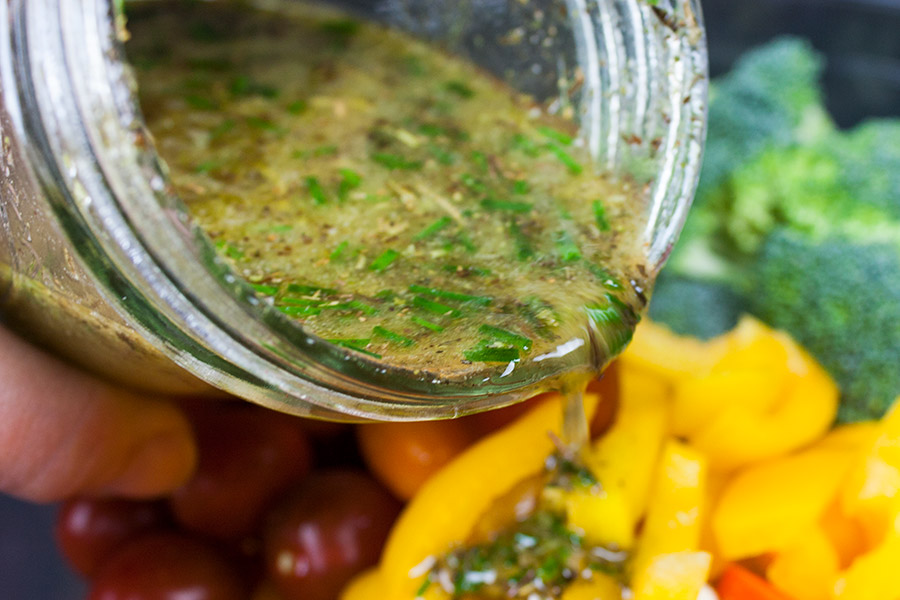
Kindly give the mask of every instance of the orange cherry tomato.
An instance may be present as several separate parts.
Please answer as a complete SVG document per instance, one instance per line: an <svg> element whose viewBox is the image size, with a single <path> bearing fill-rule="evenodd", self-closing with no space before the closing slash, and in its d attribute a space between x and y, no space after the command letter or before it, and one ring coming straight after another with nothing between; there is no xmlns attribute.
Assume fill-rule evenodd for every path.
<svg viewBox="0 0 900 600"><path fill-rule="evenodd" d="M397 497L404 500L409 500L428 478L473 442L476 438L475 434L467 428L461 420L403 423L378 423L358 425L357 434L363 458L372 473Z"/></svg>
<svg viewBox="0 0 900 600"><path fill-rule="evenodd" d="M738 564L730 564L725 569L716 587L720 600L794 600L777 589L764 579Z"/></svg>

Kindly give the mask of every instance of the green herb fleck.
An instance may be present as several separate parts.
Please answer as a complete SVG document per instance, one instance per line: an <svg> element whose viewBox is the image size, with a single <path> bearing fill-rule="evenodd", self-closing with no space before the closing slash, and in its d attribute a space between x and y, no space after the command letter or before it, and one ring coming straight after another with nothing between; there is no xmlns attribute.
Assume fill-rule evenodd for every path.
<svg viewBox="0 0 900 600"><path fill-rule="evenodd" d="M377 258L373 261L369 267L371 271L381 272L388 268L399 256L399 252L393 249L387 249Z"/></svg>
<svg viewBox="0 0 900 600"><path fill-rule="evenodd" d="M530 212L533 208L532 203L500 200L489 197L481 200L481 206L487 210L496 211L505 211L524 214Z"/></svg>
<svg viewBox="0 0 900 600"><path fill-rule="evenodd" d="M434 301L423 296L416 295L413 299L413 306L434 314L445 316L459 317L462 313L458 309L439 302Z"/></svg>
<svg viewBox="0 0 900 600"><path fill-rule="evenodd" d="M417 160L410 160L399 155L387 153L373 153L371 157L373 161L392 170L418 170L422 169L424 162Z"/></svg>
<svg viewBox="0 0 900 600"><path fill-rule="evenodd" d="M382 355L366 350L366 346L370 343L370 339L349 339L336 338L326 340L335 345L351 349L376 358L382 358Z"/></svg>
<svg viewBox="0 0 900 600"><path fill-rule="evenodd" d="M289 316L300 317L317 315L321 313L321 308L314 306L290 305L280 305L275 307L281 312Z"/></svg>
<svg viewBox="0 0 900 600"><path fill-rule="evenodd" d="M443 299L486 306L490 305L494 300L490 297L473 295L417 285L409 285L409 291L416 293Z"/></svg>
<svg viewBox="0 0 900 600"><path fill-rule="evenodd" d="M250 283L251 287L258 293L264 295L271 296L275 296L279 292L280 288L277 286L262 284L256 284Z"/></svg>
<svg viewBox="0 0 900 600"><path fill-rule="evenodd" d="M491 347L479 346L464 352L464 357L468 360L474 362L509 362L519 359L519 350L515 348L503 347Z"/></svg>
<svg viewBox="0 0 900 600"><path fill-rule="evenodd" d="M529 350L532 346L532 340L525 336L497 327L487 324L482 324L477 331L491 338L510 345L518 349L525 351Z"/></svg>
<svg viewBox="0 0 900 600"><path fill-rule="evenodd" d="M528 194L531 190L530 184L524 180L516 180L513 185L513 192L516 194Z"/></svg>
<svg viewBox="0 0 900 600"><path fill-rule="evenodd" d="M193 108L199 110L216 110L220 108L218 103L208 97L195 94L189 94L185 96L185 101Z"/></svg>
<svg viewBox="0 0 900 600"><path fill-rule="evenodd" d="M414 315L410 317L411 321L425 328L435 332L443 332L445 328L440 325Z"/></svg>
<svg viewBox="0 0 900 600"><path fill-rule="evenodd" d="M526 260L533 257L535 252L528 237L522 230L520 226L515 221L511 221L509 228L510 234L516 246L516 254L519 260Z"/></svg>
<svg viewBox="0 0 900 600"><path fill-rule="evenodd" d="M538 132L548 138L565 146L570 146L573 142L573 138L570 136L562 132L546 126L538 127Z"/></svg>
<svg viewBox="0 0 900 600"><path fill-rule="evenodd" d="M578 246L570 234L566 231L561 231L557 233L555 241L558 253L561 260L565 262L571 262L576 261L582 258L581 252Z"/></svg>
<svg viewBox="0 0 900 600"><path fill-rule="evenodd" d="M344 240L333 250L329 256L330 260L337 260L341 259L349 247L349 241Z"/></svg>
<svg viewBox="0 0 900 600"><path fill-rule="evenodd" d="M606 216L606 213L604 205L600 199L593 201L592 205L595 221L599 230L602 231L610 231L610 224Z"/></svg>
<svg viewBox="0 0 900 600"><path fill-rule="evenodd" d="M307 102L303 100L297 100L290 103L287 107L287 111L293 115L297 115L301 114L307 110Z"/></svg>
<svg viewBox="0 0 900 600"><path fill-rule="evenodd" d="M313 296L318 294L327 295L333 295L337 294L337 290L335 289L303 284L291 283L286 288L288 293L298 294L308 296Z"/></svg>
<svg viewBox="0 0 900 600"><path fill-rule="evenodd" d="M472 151L470 154L470 158L473 163L483 172L487 172L490 166L488 158L486 154L480 151Z"/></svg>
<svg viewBox="0 0 900 600"><path fill-rule="evenodd" d="M446 83L444 88L448 91L464 99L470 99L476 94L471 88L464 83L460 81L453 80Z"/></svg>
<svg viewBox="0 0 900 600"><path fill-rule="evenodd" d="M391 342L399 344L405 347L411 346L415 344L414 340L403 335L379 326L375 326L373 329L373 334L386 339Z"/></svg>
<svg viewBox="0 0 900 600"><path fill-rule="evenodd" d="M313 176L307 176L305 180L308 192L312 198L315 205L322 205L327 203L327 196L321 184L317 178Z"/></svg>
<svg viewBox="0 0 900 600"><path fill-rule="evenodd" d="M487 188L482 182L470 174L466 173L460 175L460 179L461 183L473 191L481 193L485 192Z"/></svg>
<svg viewBox="0 0 900 600"><path fill-rule="evenodd" d="M351 191L361 186L362 176L356 172L350 169L340 169L341 179L338 193L340 201L345 201L350 191Z"/></svg>
<svg viewBox="0 0 900 600"><path fill-rule="evenodd" d="M276 98L279 94L279 90L274 87L254 80L246 75L239 75L232 80L229 86L230 93L235 96L249 96L256 95L268 98Z"/></svg>
<svg viewBox="0 0 900 600"><path fill-rule="evenodd" d="M440 163L444 165L453 165L456 161L456 157L453 153L431 143L428 147L429 153Z"/></svg>
<svg viewBox="0 0 900 600"><path fill-rule="evenodd" d="M432 223L413 237L413 240L420 241L432 236L452 224L453 220L448 216L443 216Z"/></svg>
<svg viewBox="0 0 900 600"><path fill-rule="evenodd" d="M571 174L576 175L583 173L583 167L568 153L559 145L551 141L547 146L551 153L553 153L561 163L565 165Z"/></svg>

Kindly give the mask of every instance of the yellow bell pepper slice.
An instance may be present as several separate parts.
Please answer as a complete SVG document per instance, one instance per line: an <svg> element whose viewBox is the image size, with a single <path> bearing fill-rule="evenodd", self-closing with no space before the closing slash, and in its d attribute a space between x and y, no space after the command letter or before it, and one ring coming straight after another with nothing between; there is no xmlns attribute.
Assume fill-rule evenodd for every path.
<svg viewBox="0 0 900 600"><path fill-rule="evenodd" d="M717 339L707 342L690 337L677 335L664 326L645 319L636 329L631 342L619 359L622 366L634 368L667 381L675 381L687 376L695 377L705 374L719 358L724 350L724 343Z"/></svg>
<svg viewBox="0 0 900 600"><path fill-rule="evenodd" d="M612 494L622 496L629 511L630 519L627 524L632 531L645 512L651 484L668 426L669 405L667 388L659 380L646 377L627 368L623 368L620 373L622 391L615 421L609 431L594 442L590 451L585 457L589 467L602 486Z"/></svg>
<svg viewBox="0 0 900 600"><path fill-rule="evenodd" d="M896 402L891 409L879 423L875 439L865 446L856 460L841 494L841 507L844 513L858 520L866 532L869 543L874 544L878 543L889 526L900 500L900 412L900 402Z"/></svg>
<svg viewBox="0 0 900 600"><path fill-rule="evenodd" d="M603 487L599 490L581 488L565 493L564 502L568 526L578 533L582 534L588 543L622 549L630 549L634 542L634 525L630 507L626 503L625 495L615 488Z"/></svg>
<svg viewBox="0 0 900 600"><path fill-rule="evenodd" d="M705 457L694 450L676 441L668 441L665 445L658 465L646 517L633 562L634 578L640 577L658 556L680 552L694 552L699 546L707 471Z"/></svg>
<svg viewBox="0 0 900 600"><path fill-rule="evenodd" d="M407 506L395 524L387 541L380 565L384 581L381 597L392 599L412 599L425 575L411 576L417 567L430 557L445 553L462 544L494 502L510 491L515 485L540 472L546 459L555 449L549 433L560 434L563 411L559 395L555 395L507 427L483 439L458 456L426 482ZM596 395L585 394L585 408L590 416L598 400Z"/></svg>
<svg viewBox="0 0 900 600"><path fill-rule="evenodd" d="M839 571L839 556L830 539L820 527L814 527L802 535L795 543L776 555L766 570L767 579L777 588L781 590L795 600L830 600L834 581Z"/></svg>
<svg viewBox="0 0 900 600"><path fill-rule="evenodd" d="M632 583L633 600L696 600L707 579L712 556L705 552L676 552L654 556L647 565L635 573Z"/></svg>
<svg viewBox="0 0 900 600"><path fill-rule="evenodd" d="M751 466L734 477L726 487L712 515L712 525L718 549L726 559L733 560L749 557L786 548L817 523L837 494L839 488L851 464L852 456L840 450L816 447L798 454Z"/></svg>
<svg viewBox="0 0 900 600"><path fill-rule="evenodd" d="M725 406L709 422L689 438L692 445L709 456L711 470L728 472L744 465L783 455L811 443L819 438L828 430L836 414L838 402L838 388L828 374L804 351L787 337L758 324L745 325L735 338L751 347L772 352L768 342L776 342L784 351L779 368L789 373L782 395L775 405L763 410L767 402L758 402L748 405L731 402L729 397L721 398ZM770 357L746 356L747 367L763 365ZM747 342L748 337L751 333L764 339L768 343ZM734 369L737 363L729 361L724 362ZM734 353L743 354L742 347L738 346ZM747 320L742 323L755 323Z"/></svg>
<svg viewBox="0 0 900 600"><path fill-rule="evenodd" d="M900 597L900 578L897 571L900 560L900 525L895 514L894 521L889 525L886 537L877 547L857 558L846 571L839 576L833 587L833 600L893 600Z"/></svg>
<svg viewBox="0 0 900 600"><path fill-rule="evenodd" d="M562 594L560 600L621 600L622 596L622 590L620 585L612 578L596 572L591 580L580 580L567 587Z"/></svg>

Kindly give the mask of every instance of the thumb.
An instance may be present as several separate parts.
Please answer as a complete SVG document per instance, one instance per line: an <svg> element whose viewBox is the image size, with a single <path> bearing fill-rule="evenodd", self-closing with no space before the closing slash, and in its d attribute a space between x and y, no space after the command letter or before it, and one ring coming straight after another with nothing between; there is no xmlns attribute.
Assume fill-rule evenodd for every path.
<svg viewBox="0 0 900 600"><path fill-rule="evenodd" d="M53 358L0 327L0 431L0 490L32 501L52 501L76 494L112 494L135 497L158 495L177 487L192 473L196 460L196 450L189 424L180 410L168 401L135 395L99 381Z"/></svg>

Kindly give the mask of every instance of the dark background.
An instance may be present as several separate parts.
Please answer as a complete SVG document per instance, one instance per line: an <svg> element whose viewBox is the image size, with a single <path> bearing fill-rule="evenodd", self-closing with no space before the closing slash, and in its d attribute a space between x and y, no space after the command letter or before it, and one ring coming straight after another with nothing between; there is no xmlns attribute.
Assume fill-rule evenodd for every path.
<svg viewBox="0 0 900 600"><path fill-rule="evenodd" d="M900 0L704 0L703 4L708 32L712 76L723 73L744 50L781 34L789 33L806 37L828 58L824 80L828 107L841 126L849 126L869 116L900 115ZM84 595L84 587L59 559L55 551L52 536L55 507L31 505L0 494L0 600L81 600Z"/></svg>

